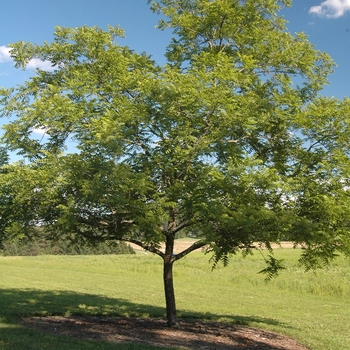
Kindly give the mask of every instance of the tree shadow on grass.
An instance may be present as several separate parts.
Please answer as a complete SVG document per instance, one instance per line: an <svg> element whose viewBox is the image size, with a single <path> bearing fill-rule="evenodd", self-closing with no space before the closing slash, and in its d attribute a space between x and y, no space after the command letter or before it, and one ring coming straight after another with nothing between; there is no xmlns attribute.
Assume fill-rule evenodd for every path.
<svg viewBox="0 0 350 350"><path fill-rule="evenodd" d="M37 316L107 316L111 317L116 316L130 317L134 316L141 317L164 317L164 309L160 307L149 305L136 304L124 299L118 299L97 295L86 294L67 291L46 291L30 289L0 289L0 303L2 307L0 310L0 318L10 323L19 318Z"/></svg>
<svg viewBox="0 0 350 350"><path fill-rule="evenodd" d="M153 345L128 343L124 344L116 344L107 340L95 339L95 340L79 338L75 338L68 335L64 336L31 328L24 326L12 327L14 326L4 327L0 326L0 349L3 350L79 350L152 350L169 350L169 348L160 347L156 349Z"/></svg>
<svg viewBox="0 0 350 350"><path fill-rule="evenodd" d="M0 289L0 318L7 323L13 323L20 318L38 316L92 316L115 317L148 317L165 318L165 307L134 303L125 299L117 298L111 298L100 295L95 295L79 293L67 291L46 291L31 289ZM179 310L179 318L196 319L216 321L221 320L239 325L263 324L270 325L288 326L275 319L255 316L223 315L182 310Z"/></svg>
<svg viewBox="0 0 350 350"><path fill-rule="evenodd" d="M121 344L114 344L107 341L99 340L97 346L96 341L83 339L75 339L58 335L23 326L22 320L29 317L70 316L76 316L91 317L95 316L112 317L129 317L133 316L144 317L162 317L164 314L164 309L156 306L136 304L123 299L115 299L102 296L79 293L66 291L46 291L30 289L0 289L0 350L64 350L68 349L81 350L105 349L140 350L154 349L154 347L149 345Z"/></svg>
<svg viewBox="0 0 350 350"><path fill-rule="evenodd" d="M24 290L14 289L0 289L0 322L7 324L7 328L0 328L0 349L23 349L18 339L17 346L11 345L16 332L22 331L30 337L30 332L34 332L32 348L29 346L25 349L36 349L35 341L40 340L40 349L61 349L65 348L57 335L47 335L49 331L62 329L58 334L80 338L74 342L80 342L73 347L77 349L90 349L90 347L79 343L88 341L91 345L98 340L100 349L129 349L135 334L135 341L142 344L144 337L154 338L154 345L164 346L164 340L160 339L163 332L168 332L167 338L169 349L178 347L177 339L179 334L171 334L166 330L165 313L164 307L134 303L125 299L114 298L66 291L47 291L28 289ZM278 320L253 316L242 316L222 315L185 311L179 310L180 318L184 318L184 331L188 335L187 344L192 341L194 347L205 346L209 349L237 349L247 342L247 338L239 334L241 327L234 328L232 324L241 325L259 324L264 325L282 325ZM111 339L109 335L123 327L130 329L127 340L128 344L113 344L106 342ZM215 339L217 329L226 334L222 339L227 338L233 333L238 333L230 340L240 342L236 347L225 347L225 343L218 346ZM25 328L19 326L22 318L39 317L31 322L34 330L26 327L31 324L25 323ZM188 339L195 335L199 337L208 336L211 331L214 338L206 340L200 339L194 340ZM271 346L266 343L261 343L261 349L286 349L278 346ZM222 319L231 324L226 326L213 322ZM4 339L5 332L10 341L3 343L8 346L1 346L1 339ZM138 348L137 344L133 349L152 349L145 343ZM210 324L203 325L199 320L210 320ZM139 339L135 332L135 327L139 329ZM126 335L118 332L118 338ZM127 317L134 320L117 319ZM174 338L173 342L169 341L169 336ZM38 333L37 328L45 333ZM85 332L87 337L80 336ZM44 344L51 344L50 346L44 347ZM10 333L14 334L11 341ZM251 349L245 345L245 349Z"/></svg>

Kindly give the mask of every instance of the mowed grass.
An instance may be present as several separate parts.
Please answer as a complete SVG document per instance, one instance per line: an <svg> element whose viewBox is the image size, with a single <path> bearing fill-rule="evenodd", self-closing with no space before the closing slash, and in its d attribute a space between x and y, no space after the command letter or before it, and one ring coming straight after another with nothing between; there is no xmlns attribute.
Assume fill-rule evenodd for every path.
<svg viewBox="0 0 350 350"><path fill-rule="evenodd" d="M175 285L179 317L217 320L272 330L295 338L312 349L319 350L350 350L350 260L340 256L328 270L307 273L296 264L300 251L292 249L280 249L275 252L278 258L284 258L287 269L280 276L268 283L264 282L264 276L256 273L264 267L261 257L257 254L248 258L234 257L226 268L220 266L212 272L208 255L196 252L177 262L174 269ZM153 349L145 346L111 344L107 342L86 341L47 334L25 328L19 324L20 317L54 315L87 315L161 317L165 316L162 277L162 262L160 258L151 254L136 255L5 257L0 257L0 350L33 349Z"/></svg>

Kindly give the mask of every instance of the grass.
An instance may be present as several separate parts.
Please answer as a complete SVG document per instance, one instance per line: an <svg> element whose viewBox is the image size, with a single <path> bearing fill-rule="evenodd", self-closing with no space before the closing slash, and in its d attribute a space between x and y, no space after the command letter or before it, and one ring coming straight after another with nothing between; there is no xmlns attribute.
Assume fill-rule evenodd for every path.
<svg viewBox="0 0 350 350"><path fill-rule="evenodd" d="M276 250L276 255L285 259L287 270L271 282L265 284L263 276L255 273L263 268L261 258L257 255L244 259L235 256L227 268L219 267L213 272L206 256L201 253L194 253L176 263L174 274L179 317L186 317L225 321L268 329L291 336L315 350L350 350L350 261L340 256L328 270L307 273L296 264L300 251L291 249ZM18 322L19 318L34 315L89 315L165 317L162 279L162 264L159 258L150 254L136 255L5 257L0 257L0 350L45 349L153 349L144 346L111 344L106 342L85 341L46 334L22 327Z"/></svg>

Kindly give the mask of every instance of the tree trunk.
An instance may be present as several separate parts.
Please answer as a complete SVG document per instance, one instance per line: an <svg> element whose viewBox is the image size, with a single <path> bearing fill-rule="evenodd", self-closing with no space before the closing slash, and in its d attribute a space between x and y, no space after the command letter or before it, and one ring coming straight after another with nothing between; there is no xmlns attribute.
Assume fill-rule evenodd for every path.
<svg viewBox="0 0 350 350"><path fill-rule="evenodd" d="M173 261L165 261L168 259L164 259L164 285L166 305L167 324L171 327L173 326L177 326L177 317L175 297L173 281Z"/></svg>
<svg viewBox="0 0 350 350"><path fill-rule="evenodd" d="M173 264L175 260L173 253L174 243L174 235L169 234L166 240L166 244L164 258L163 276L164 286L166 305L167 323L170 327L174 326L178 326L177 319L176 310L175 295L173 281Z"/></svg>

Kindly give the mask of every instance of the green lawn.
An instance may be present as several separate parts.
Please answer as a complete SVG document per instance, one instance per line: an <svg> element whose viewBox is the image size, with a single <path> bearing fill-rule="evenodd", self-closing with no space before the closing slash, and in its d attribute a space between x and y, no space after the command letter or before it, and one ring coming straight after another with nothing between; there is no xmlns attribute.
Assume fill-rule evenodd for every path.
<svg viewBox="0 0 350 350"><path fill-rule="evenodd" d="M244 259L236 256L227 268L219 267L212 272L208 257L200 253L194 253L175 264L175 284L179 317L184 317L219 320L268 329L291 336L315 350L350 350L350 261L340 257L328 270L306 273L296 263L299 251L291 249L281 249L275 252L278 257L283 257L288 268L276 279L268 283L263 282L265 277L256 273L263 268L261 256L257 255ZM100 342L78 340L42 333L19 326L18 318L34 315L91 315L163 317L165 313L162 280L162 264L160 258L149 254L105 256L49 256L27 257L0 257L0 350L69 349L147 349L144 345L140 347L132 345L124 346Z"/></svg>

